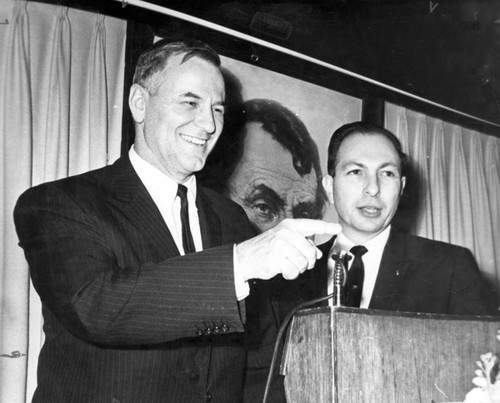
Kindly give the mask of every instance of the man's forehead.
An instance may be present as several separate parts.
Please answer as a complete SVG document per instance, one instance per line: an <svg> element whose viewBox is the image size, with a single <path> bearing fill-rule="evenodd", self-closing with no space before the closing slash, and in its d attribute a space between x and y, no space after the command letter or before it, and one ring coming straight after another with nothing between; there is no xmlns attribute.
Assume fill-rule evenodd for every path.
<svg viewBox="0 0 500 403"><path fill-rule="evenodd" d="M401 163L398 153L393 143L382 134L367 134L357 133L346 137L341 144L338 151L337 160L338 164L355 163L362 165L370 163L376 163L386 165L393 164L399 167Z"/></svg>

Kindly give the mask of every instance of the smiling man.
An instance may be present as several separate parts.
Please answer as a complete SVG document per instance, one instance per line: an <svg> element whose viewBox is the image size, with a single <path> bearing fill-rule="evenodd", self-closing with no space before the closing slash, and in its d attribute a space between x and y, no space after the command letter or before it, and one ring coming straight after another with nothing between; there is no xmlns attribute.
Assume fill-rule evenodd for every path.
<svg viewBox="0 0 500 403"><path fill-rule="evenodd" d="M224 121L225 87L218 54L209 46L200 41L172 42L161 40L143 53L139 59L130 92L129 105L134 120L135 142L130 151L110 166L28 189L19 199L14 212L17 233L30 268L30 274L43 305L45 340L38 362L38 385L33 402L197 402L212 401L230 403L242 401L246 353L243 342L244 322L242 315L250 289L249 283L255 279L269 280L279 274L281 278L293 279L314 266L321 252L305 238L316 233L338 233L339 225L315 220L287 220L251 239L253 230L243 209L231 200L198 184L196 174L203 168L221 133Z"/></svg>

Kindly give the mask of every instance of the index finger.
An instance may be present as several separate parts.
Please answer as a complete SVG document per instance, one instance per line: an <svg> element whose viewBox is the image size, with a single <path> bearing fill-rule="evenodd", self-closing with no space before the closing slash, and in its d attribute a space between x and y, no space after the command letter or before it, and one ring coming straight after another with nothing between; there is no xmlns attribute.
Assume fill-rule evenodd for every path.
<svg viewBox="0 0 500 403"><path fill-rule="evenodd" d="M289 223L290 228L296 231L305 237L317 234L321 234L336 235L341 232L342 228L339 224L335 223L328 222L320 220L306 219L291 219Z"/></svg>

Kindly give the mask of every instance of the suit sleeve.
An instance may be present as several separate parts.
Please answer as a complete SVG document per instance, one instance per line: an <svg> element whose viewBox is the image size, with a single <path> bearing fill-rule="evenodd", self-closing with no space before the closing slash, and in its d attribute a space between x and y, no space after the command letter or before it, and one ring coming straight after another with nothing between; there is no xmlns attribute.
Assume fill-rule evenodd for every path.
<svg viewBox="0 0 500 403"><path fill-rule="evenodd" d="M67 193L55 186L42 186L28 191L19 199L15 209L14 216L19 239L30 267L30 273L35 287L43 303L71 333L90 342L114 345L141 345L167 342L181 338L200 336L208 328L215 332L227 333L244 331L235 296L233 270L233 245L229 244L186 256L177 256L158 263L144 263L129 250L127 240L120 238L120 232L110 226L102 214L97 214Z"/></svg>
<svg viewBox="0 0 500 403"><path fill-rule="evenodd" d="M472 315L498 315L494 300L494 293L492 289L489 289L484 279L481 275L477 264L471 252L464 248L455 248L456 250L454 254L455 258L453 262L453 273L451 281L451 288L449 296L449 314Z"/></svg>

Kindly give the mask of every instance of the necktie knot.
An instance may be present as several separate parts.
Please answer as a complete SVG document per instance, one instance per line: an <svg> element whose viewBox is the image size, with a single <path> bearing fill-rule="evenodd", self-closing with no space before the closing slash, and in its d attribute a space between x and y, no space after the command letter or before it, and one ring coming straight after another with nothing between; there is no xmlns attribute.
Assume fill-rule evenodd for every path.
<svg viewBox="0 0 500 403"><path fill-rule="evenodd" d="M355 258L359 257L360 258L368 251L366 247L362 245L358 245L351 248L350 251L354 256Z"/></svg>
<svg viewBox="0 0 500 403"><path fill-rule="evenodd" d="M180 197L182 201L182 199L187 200L187 187L181 184L178 185L177 196Z"/></svg>

